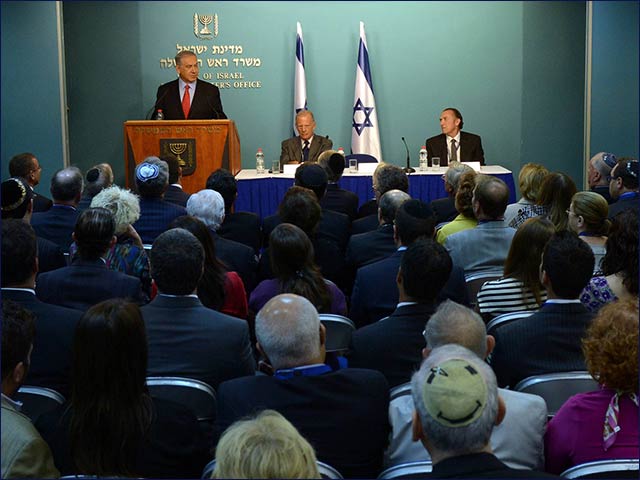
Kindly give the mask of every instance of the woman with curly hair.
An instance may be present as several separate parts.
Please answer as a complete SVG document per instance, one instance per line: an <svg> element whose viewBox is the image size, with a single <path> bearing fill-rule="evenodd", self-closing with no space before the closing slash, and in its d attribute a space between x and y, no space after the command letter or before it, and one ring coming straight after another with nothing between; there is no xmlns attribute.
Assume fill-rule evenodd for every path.
<svg viewBox="0 0 640 480"><path fill-rule="evenodd" d="M455 207L459 214L450 222L441 227L437 232L436 236L436 240L439 244L443 245L447 237L452 234L468 229L476 227L478 222L474 215L472 201L477 175L475 171L471 170L462 174L459 179L458 188L455 197Z"/></svg>
<svg viewBox="0 0 640 480"><path fill-rule="evenodd" d="M563 405L548 425L545 435L546 470L551 473L560 473L572 466L592 461L610 459L638 458L639 441L638 362L638 344L639 312L637 300L623 300L603 307L587 331L586 337L583 341L583 350L588 370L593 377L601 386L599 390L575 395Z"/></svg>
<svg viewBox="0 0 640 480"><path fill-rule="evenodd" d="M608 218L608 204L604 197L597 193L593 192L578 192L573 197L569 208L567 211L569 229L578 234L590 247L594 253L595 259L594 274L600 273L600 263L606 252L605 244L611 224Z"/></svg>
<svg viewBox="0 0 640 480"><path fill-rule="evenodd" d="M639 225L637 212L630 210L625 210L614 217L605 245L606 251L601 263L602 276L593 277L582 292L580 299L587 309L593 312L597 311L604 305L617 300L631 298L638 302L638 246L639 238L638 231Z"/></svg>

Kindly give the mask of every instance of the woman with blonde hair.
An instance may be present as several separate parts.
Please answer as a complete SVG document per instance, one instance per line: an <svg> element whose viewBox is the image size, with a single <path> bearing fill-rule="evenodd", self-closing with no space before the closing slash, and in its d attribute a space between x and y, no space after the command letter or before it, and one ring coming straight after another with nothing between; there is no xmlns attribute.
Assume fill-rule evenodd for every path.
<svg viewBox="0 0 640 480"><path fill-rule="evenodd" d="M317 466L315 452L309 443L303 438L295 427L279 413L273 410L264 410L254 418L235 422L221 436L216 449L216 464L211 478L241 478L245 479L258 478L265 478L269 479L284 478L316 479L321 478Z"/></svg>
<svg viewBox="0 0 640 480"><path fill-rule="evenodd" d="M478 222L474 215L472 201L473 193L476 183L476 172L472 170L462 174L459 179L458 187L455 197L455 207L459 214L450 222L441 227L436 234L436 239L439 244L443 245L447 237L452 234L477 226Z"/></svg>
<svg viewBox="0 0 640 480"><path fill-rule="evenodd" d="M595 259L594 274L600 271L600 263L606 252L606 242L611 223L608 219L608 204L604 197L597 193L593 192L578 192L572 198L570 206L567 211L569 228L580 236L590 247L594 253Z"/></svg>
<svg viewBox="0 0 640 480"><path fill-rule="evenodd" d="M533 163L526 163L521 169L518 178L518 184L522 197L515 203L508 205L504 215L506 224L509 224L520 212L531 212L536 216L542 214L538 212L541 207L536 204L541 186L544 179L549 172L547 168L541 165Z"/></svg>

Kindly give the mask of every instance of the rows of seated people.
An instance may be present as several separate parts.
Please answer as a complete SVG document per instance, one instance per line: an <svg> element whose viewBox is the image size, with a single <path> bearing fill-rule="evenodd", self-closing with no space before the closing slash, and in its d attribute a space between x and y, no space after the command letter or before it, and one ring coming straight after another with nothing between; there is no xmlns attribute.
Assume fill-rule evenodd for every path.
<svg viewBox="0 0 640 480"><path fill-rule="evenodd" d="M84 474L196 479L215 454L211 447L239 420L265 409L279 411L311 445L318 459L336 468L346 478L371 478L395 464L432 459L434 476L532 476L557 473L588 460L638 457L637 341L638 315L638 161L600 153L589 161L590 192L578 192L570 176L527 163L517 178L523 198L508 206L509 188L499 178L478 174L464 164L452 163L443 177L449 196L427 204L408 195L408 178L399 166L380 164L373 176L375 199L357 208L357 196L338 187L345 160L330 150L318 162L301 164L275 215L262 219L251 213L232 211L237 189L235 178L225 170L213 171L204 189L191 195L182 192L177 159L149 157L135 168L136 194L114 185L111 167L101 163L83 175L75 166L58 170L51 179L52 206L34 214L36 196L26 173L2 183L2 294L3 298L2 373L2 477ZM148 395L146 376L178 376L204 381L217 392L216 422L204 432L189 408ZM539 397L514 391L520 381L536 374L589 370L602 389L571 398L547 426L547 405ZM63 406L38 418L35 430L12 399L22 383L55 389L67 399ZM326 351L326 331L319 318L320 312L347 316L356 324L346 356ZM486 323L503 314L525 311L531 314L487 334ZM489 279L477 292L468 288L465 279L480 273ZM411 394L392 398L389 390L411 382ZM464 412L470 403L449 400L477 396L480 407ZM218 457L218 479L230 464ZM607 180L609 196L594 182ZM480 373L469 381L461 370Z"/></svg>

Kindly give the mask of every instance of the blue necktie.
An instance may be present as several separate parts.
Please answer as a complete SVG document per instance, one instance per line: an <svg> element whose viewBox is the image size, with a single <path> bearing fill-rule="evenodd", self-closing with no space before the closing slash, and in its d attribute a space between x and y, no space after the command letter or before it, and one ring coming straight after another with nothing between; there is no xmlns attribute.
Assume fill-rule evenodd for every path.
<svg viewBox="0 0 640 480"><path fill-rule="evenodd" d="M309 158L309 141L307 140L304 141L303 154L303 162L307 162Z"/></svg>

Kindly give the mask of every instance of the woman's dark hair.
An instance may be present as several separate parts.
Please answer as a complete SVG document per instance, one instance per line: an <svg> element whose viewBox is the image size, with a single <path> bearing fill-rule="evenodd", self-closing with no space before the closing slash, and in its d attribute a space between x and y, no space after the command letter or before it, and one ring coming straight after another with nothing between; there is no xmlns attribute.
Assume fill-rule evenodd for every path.
<svg viewBox="0 0 640 480"><path fill-rule="evenodd" d="M613 218L612 225L606 243L606 252L601 264L602 272L606 275L619 274L623 279L623 285L631 294L638 295L638 289L639 274L638 263L639 233L638 231L639 225L637 212L631 209L627 209L617 215Z"/></svg>
<svg viewBox="0 0 640 480"><path fill-rule="evenodd" d="M112 299L94 305L83 316L76 327L73 345L73 374L71 400L70 442L72 454L78 473L102 475L136 475L133 470L138 447L151 424L153 408L146 384L147 364L147 341L145 327L139 306L121 299Z"/></svg>
<svg viewBox="0 0 640 480"><path fill-rule="evenodd" d="M555 226L557 231L567 230L568 226L568 216L565 210L569 209L572 197L577 191L575 183L568 175L558 172L554 172L546 175L541 185L538 197L537 204L549 207L549 211L548 216Z"/></svg>
<svg viewBox="0 0 640 480"><path fill-rule="evenodd" d="M106 253L110 246L112 238L115 233L115 222L113 214L108 209L99 207L86 209L78 216L74 230L75 239L78 249L78 253L81 258L87 260L96 260Z"/></svg>
<svg viewBox="0 0 640 480"><path fill-rule="evenodd" d="M215 245L208 229L202 221L192 216L183 216L176 219L171 223L170 228L182 228L192 233L201 243L205 253L204 272L197 286L197 295L201 302L207 307L216 310L220 310L225 301L225 292L224 288L226 276L226 270L225 266L221 261L217 259L215 251Z"/></svg>
<svg viewBox="0 0 640 480"><path fill-rule="evenodd" d="M504 267L504 276L515 278L524 283L523 296L527 287L534 294L537 303L541 305L541 295L543 288L539 276L539 267L543 250L546 244L556 231L552 221L542 217L528 218L518 229L514 235Z"/></svg>
<svg viewBox="0 0 640 480"><path fill-rule="evenodd" d="M314 250L311 242L306 234L297 226L283 222L270 233L269 249L271 268L280 285L280 293L293 293L306 298L311 301L320 313L329 313L331 305L331 300L329 290L326 283L314 261Z"/></svg>

